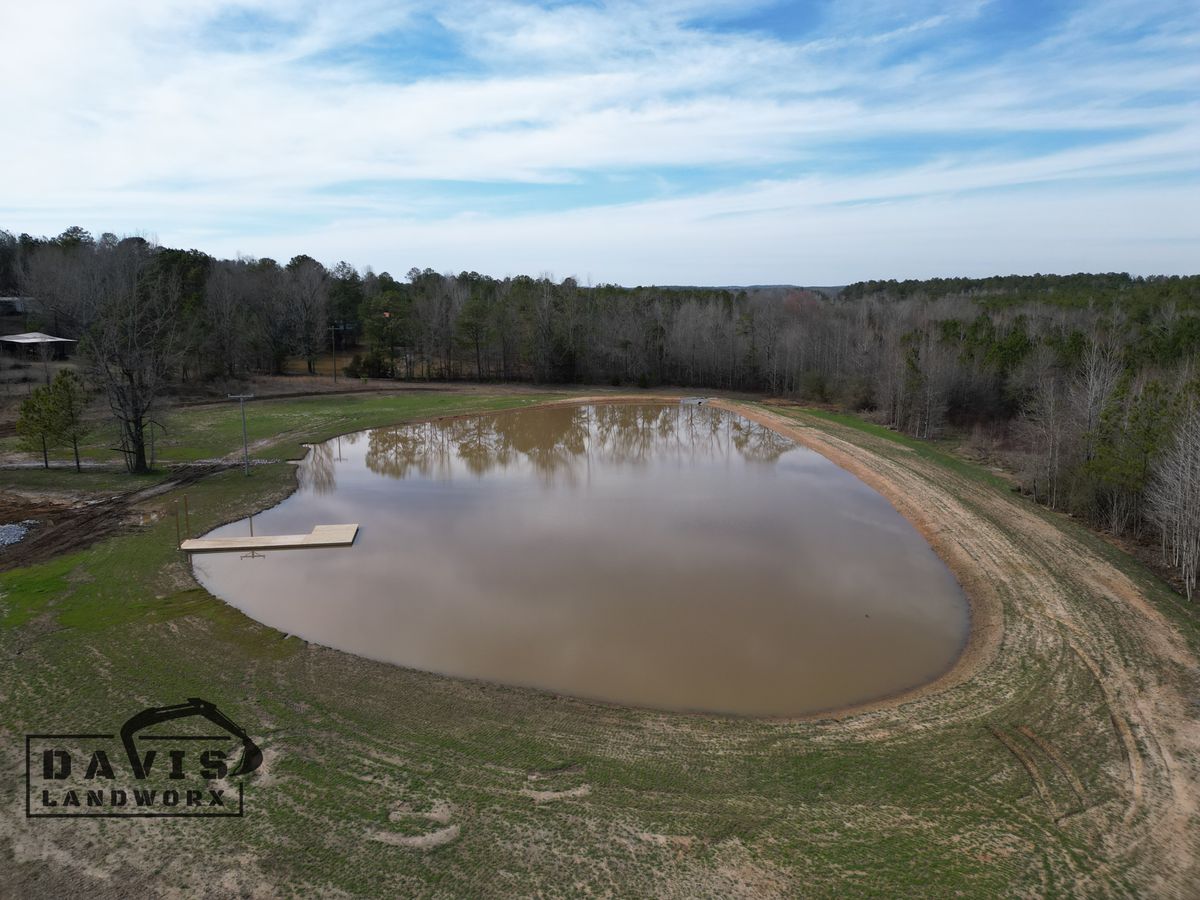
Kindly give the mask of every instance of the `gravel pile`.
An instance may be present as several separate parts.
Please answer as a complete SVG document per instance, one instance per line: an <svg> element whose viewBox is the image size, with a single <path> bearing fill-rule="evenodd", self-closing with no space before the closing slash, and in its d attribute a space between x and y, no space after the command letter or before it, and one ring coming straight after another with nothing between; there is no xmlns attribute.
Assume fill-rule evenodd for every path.
<svg viewBox="0 0 1200 900"><path fill-rule="evenodd" d="M20 542L28 532L29 528L37 523L37 520L30 519L17 523L0 524L0 547L8 546Z"/></svg>

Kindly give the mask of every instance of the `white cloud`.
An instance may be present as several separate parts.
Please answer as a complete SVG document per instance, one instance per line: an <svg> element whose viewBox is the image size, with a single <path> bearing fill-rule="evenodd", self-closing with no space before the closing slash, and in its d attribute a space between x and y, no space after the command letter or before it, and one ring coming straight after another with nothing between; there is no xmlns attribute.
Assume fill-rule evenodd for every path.
<svg viewBox="0 0 1200 900"><path fill-rule="evenodd" d="M432 221L397 221L391 217L345 220L323 228L255 239L255 251L285 259L299 247L324 245L328 260L343 259L401 275L414 265L446 271L475 270L498 275L545 272L598 282L739 284L764 283L838 284L868 278L1123 270L1145 274L1173 270L1181 254L1200 248L1200 224L1194 214L1200 191L1157 186L1122 188L1096 194L1085 187L1058 187L1035 194L956 194L841 206L797 202L763 188L749 207L745 196L732 194L506 218L468 216ZM227 255L248 248L237 241L214 236L210 243ZM784 206L768 206L775 198L785 200Z"/></svg>
<svg viewBox="0 0 1200 900"><path fill-rule="evenodd" d="M551 269L629 281L841 280L877 275L956 270L951 245L990 272L1022 267L1056 248L1061 257L1033 267L1064 270L1087 258L1092 268L1197 269L1195 253L1172 237L1195 233L1176 214L1182 199L1195 203L1200 162L1200 65L1195 60L1197 16L1150 28L1105 53L1120 23L1154 18L1154 4L1098 4L1040 43L953 65L929 53L885 64L895 43L962 25L987 6L838 4L821 34L793 44L761 34L689 28L690 17L736 12L731 3L615 4L547 9L514 3L464 3L430 9L473 55L473 74L392 80L361 61L334 63L323 55L419 22L417 5L204 2L9 4L0 12L0 32L14 36L0 59L0 77L10 86L5 119L18 125L0 145L0 227L55 232L76 221L96 229L153 230L167 243L286 256L302 251L401 271L411 264L506 271ZM472 181L555 184L589 174L644 172L669 180L678 168L772 172L773 180L751 174L742 186L684 199L500 218L464 201L457 213L430 221L426 195L383 199L321 191L340 182ZM1072 149L1009 150L991 143L1018 133L1114 132ZM924 160L873 161L866 172L842 163L839 147L880 145L879 157L896 141L924 144ZM215 42L212 23L248 11L285 24L253 41ZM862 240L881 219L904 229L907 252L894 273L876 267L877 244ZM943 224L959 209L984 217L945 238ZM1069 252L1048 223L1075 220ZM1085 218L1053 209L1057 201L1091 211ZM799 237L825 249L818 254L796 251ZM1145 211L1146 223L1117 213L1122 207ZM959 234L980 235L979 248L964 246ZM1145 234L1161 235L1161 249L1147 249ZM1041 186L1002 196L1002 187Z"/></svg>

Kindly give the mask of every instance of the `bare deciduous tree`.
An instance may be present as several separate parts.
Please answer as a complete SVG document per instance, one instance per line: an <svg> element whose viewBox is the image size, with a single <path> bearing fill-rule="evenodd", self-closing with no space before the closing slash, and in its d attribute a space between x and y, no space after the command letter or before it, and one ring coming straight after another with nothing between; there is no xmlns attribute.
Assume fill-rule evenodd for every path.
<svg viewBox="0 0 1200 900"><path fill-rule="evenodd" d="M254 334L251 327L252 287L247 262L240 261L215 265L205 285L204 302L205 350L212 369L229 378L233 377L248 363Z"/></svg>
<svg viewBox="0 0 1200 900"><path fill-rule="evenodd" d="M1122 369L1119 353L1114 341L1093 338L1088 344L1081 364L1069 386L1069 398L1082 434L1084 459L1090 459L1094 453L1095 441L1101 417L1117 385Z"/></svg>
<svg viewBox="0 0 1200 900"><path fill-rule="evenodd" d="M1042 349L1031 362L1033 382L1029 389L1029 396L1018 420L1018 432L1023 435L1029 450L1025 467L1025 479L1035 497L1053 508L1059 508L1063 498L1063 476L1064 462L1069 451L1067 446L1069 422L1066 394L1061 377L1054 367L1050 351Z"/></svg>
<svg viewBox="0 0 1200 900"><path fill-rule="evenodd" d="M96 282L98 314L83 345L96 380L103 388L120 429L121 448L131 473L148 472L145 433L150 415L172 371L178 350L180 284L177 275L155 265L155 249L141 239L128 239L106 254Z"/></svg>
<svg viewBox="0 0 1200 900"><path fill-rule="evenodd" d="M290 261L287 268L287 288L291 303L288 310L294 323L293 333L296 353L305 359L309 374L316 374L315 362L329 339L329 275L321 264L306 256L299 256Z"/></svg>
<svg viewBox="0 0 1200 900"><path fill-rule="evenodd" d="M1176 430L1173 444L1160 457L1155 466L1147 495L1146 507L1148 518L1160 529L1164 556L1167 562L1180 572L1189 601L1195 591L1200 563L1200 405L1194 405L1182 419Z"/></svg>

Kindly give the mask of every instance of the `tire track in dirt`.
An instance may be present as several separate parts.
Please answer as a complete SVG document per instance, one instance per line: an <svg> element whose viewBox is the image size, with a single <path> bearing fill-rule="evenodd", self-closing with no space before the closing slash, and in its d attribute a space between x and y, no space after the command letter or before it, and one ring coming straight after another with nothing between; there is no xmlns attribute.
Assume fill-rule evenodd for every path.
<svg viewBox="0 0 1200 900"><path fill-rule="evenodd" d="M1065 758L1058 749L1027 726L1023 724L1016 729L1038 747L1053 763L1070 785L1081 805L1086 803L1086 793L1083 785L1078 776Z"/></svg>
<svg viewBox="0 0 1200 900"><path fill-rule="evenodd" d="M1096 662L1084 652L1072 634L1078 635L1077 629L1068 623L1052 616L1046 618L1065 629L1064 640L1081 663L1091 672L1104 699L1114 730L1119 738L1125 759L1129 768L1130 798L1124 817L1126 827L1132 822L1143 796L1143 761L1129 721L1120 713L1105 678Z"/></svg>
<svg viewBox="0 0 1200 900"><path fill-rule="evenodd" d="M1002 730L994 726L988 726L988 731L1018 760L1029 776L1038 794L1049 810L1052 819L1057 820L1059 816L1052 794L1033 758L1008 735Z"/></svg>
<svg viewBox="0 0 1200 900"><path fill-rule="evenodd" d="M212 474L235 467L235 463L216 462L211 464L189 465L175 469L167 479L150 486L103 499L84 506L60 508L54 515L51 523L44 527L35 529L21 542L6 547L0 558L0 572L34 564L87 547L127 529L138 504L172 490L186 486Z"/></svg>

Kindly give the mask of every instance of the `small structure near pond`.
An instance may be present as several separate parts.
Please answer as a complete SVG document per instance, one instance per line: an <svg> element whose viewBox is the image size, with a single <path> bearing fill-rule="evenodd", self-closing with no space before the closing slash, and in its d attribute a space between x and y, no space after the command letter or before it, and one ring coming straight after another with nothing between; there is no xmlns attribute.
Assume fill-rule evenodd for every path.
<svg viewBox="0 0 1200 900"><path fill-rule="evenodd" d="M78 342L74 340L50 335L40 332L27 332L0 336L0 340L10 347L15 354L23 352L28 356L35 351L43 366L46 383L50 384L49 360L53 358L66 358L66 345Z"/></svg>

